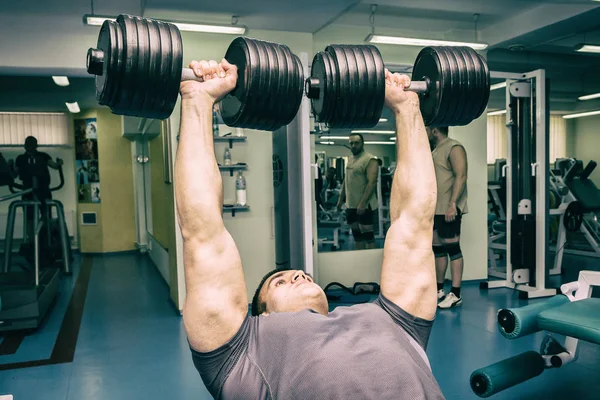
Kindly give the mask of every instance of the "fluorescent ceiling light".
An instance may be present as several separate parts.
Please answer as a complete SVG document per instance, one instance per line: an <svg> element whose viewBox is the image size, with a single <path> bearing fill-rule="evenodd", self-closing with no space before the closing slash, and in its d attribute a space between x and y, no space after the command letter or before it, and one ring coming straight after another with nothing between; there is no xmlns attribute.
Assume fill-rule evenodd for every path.
<svg viewBox="0 0 600 400"><path fill-rule="evenodd" d="M71 103L65 102L67 103L65 103L68 109L71 113L78 113L81 111L77 102Z"/></svg>
<svg viewBox="0 0 600 400"><path fill-rule="evenodd" d="M600 53L600 45L591 45L581 44L575 47L576 51L581 52Z"/></svg>
<svg viewBox="0 0 600 400"><path fill-rule="evenodd" d="M395 136L394 137L390 137L390 140L396 141L397 139Z"/></svg>
<svg viewBox="0 0 600 400"><path fill-rule="evenodd" d="M212 33L235 34L241 35L246 33L247 27L240 25L222 25L200 24L183 22L165 21L176 25L180 31L201 32ZM115 21L116 18L108 16L103 16L87 14L83 17L84 25L101 26L105 20Z"/></svg>
<svg viewBox="0 0 600 400"><path fill-rule="evenodd" d="M55 84L59 86L69 86L69 81L67 77L65 76L52 76L52 78Z"/></svg>
<svg viewBox="0 0 600 400"><path fill-rule="evenodd" d="M596 94L591 94L578 97L578 100L582 101L589 100L597 98L600 98L600 93L594 93Z"/></svg>
<svg viewBox="0 0 600 400"><path fill-rule="evenodd" d="M352 130L351 133L371 134L393 134L396 132L392 130Z"/></svg>
<svg viewBox="0 0 600 400"><path fill-rule="evenodd" d="M494 90L506 87L506 81L502 82L499 83L495 84L494 84L490 86L490 90Z"/></svg>
<svg viewBox="0 0 600 400"><path fill-rule="evenodd" d="M182 31L199 32L216 33L231 34L235 34L242 35L246 33L247 28L244 26L237 26L217 25L197 24L187 23L171 22L175 25Z"/></svg>
<svg viewBox="0 0 600 400"><path fill-rule="evenodd" d="M364 144L379 145L395 145L395 143L394 142L380 141L365 141Z"/></svg>
<svg viewBox="0 0 600 400"><path fill-rule="evenodd" d="M426 46L465 46L470 47L476 50L485 50L489 45L482 43L476 43L462 42L439 40L424 39L388 36L369 34L365 40L366 42L383 44L404 45L425 47Z"/></svg>
<svg viewBox="0 0 600 400"><path fill-rule="evenodd" d="M337 136L321 135L320 137L321 139L332 140L334 139L345 140L349 139L349 136Z"/></svg>
<svg viewBox="0 0 600 400"><path fill-rule="evenodd" d="M506 114L507 111L505 110L497 110L499 111L495 111L487 113L487 116L493 116Z"/></svg>
<svg viewBox="0 0 600 400"><path fill-rule="evenodd" d="M565 119L569 119L583 117L596 115L600 115L600 110L596 110L598 111L593 111L580 113L564 115L563 118Z"/></svg>
<svg viewBox="0 0 600 400"><path fill-rule="evenodd" d="M386 118L380 118L379 120L380 124L382 122L386 122L389 120Z"/></svg>
<svg viewBox="0 0 600 400"><path fill-rule="evenodd" d="M318 143L325 145L331 145L335 144L335 142L329 141L321 141Z"/></svg>

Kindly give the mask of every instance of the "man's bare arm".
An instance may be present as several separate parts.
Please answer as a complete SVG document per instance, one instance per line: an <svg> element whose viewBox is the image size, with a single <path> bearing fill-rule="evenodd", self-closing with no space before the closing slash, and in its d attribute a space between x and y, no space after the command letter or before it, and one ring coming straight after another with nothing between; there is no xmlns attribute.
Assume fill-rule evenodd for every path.
<svg viewBox="0 0 600 400"><path fill-rule="evenodd" d="M183 314L185 327L191 346L199 351L207 352L220 347L232 338L239 329L247 313L247 294L241 260L237 248L222 219L222 179L215 157L212 129L212 113L214 103L235 87L237 76L235 68L227 63L222 66L213 61L190 64L198 76L204 76L205 82L186 81L181 84L182 99L180 136L175 166L175 188L178 216L183 239L185 275L187 297L185 301Z"/></svg>
<svg viewBox="0 0 600 400"><path fill-rule="evenodd" d="M367 205L368 201L377 187L378 169L378 164L376 160L372 159L369 163L367 167L367 178L368 182L358 207L360 209L365 209Z"/></svg>
<svg viewBox="0 0 600 400"><path fill-rule="evenodd" d="M435 175L429 144L419 106L418 96L414 93L404 92L403 88L410 84L410 80L407 76L393 75L386 71L386 104L395 114L397 137L396 143L397 155L397 165L393 180L390 207L391 226L386 235L381 281L382 294L406 311L417 317L431 320L435 315L437 301L435 294L436 290L435 267L432 249L433 220L437 194Z"/></svg>
<svg viewBox="0 0 600 400"><path fill-rule="evenodd" d="M55 161L51 159L49 159L48 162L48 166L52 168L53 169L58 170L63 164L62 160L58 159Z"/></svg>
<svg viewBox="0 0 600 400"><path fill-rule="evenodd" d="M456 207L456 203L462 194L466 186L468 171L468 166L466 152L462 146L454 146L451 150L449 158L455 178L450 202L450 206Z"/></svg>

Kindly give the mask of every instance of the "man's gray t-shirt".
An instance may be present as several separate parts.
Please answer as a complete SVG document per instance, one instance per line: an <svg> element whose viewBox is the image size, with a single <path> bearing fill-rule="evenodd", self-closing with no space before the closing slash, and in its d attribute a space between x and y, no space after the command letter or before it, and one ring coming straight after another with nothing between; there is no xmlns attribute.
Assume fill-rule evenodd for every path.
<svg viewBox="0 0 600 400"><path fill-rule="evenodd" d="M192 350L193 361L206 386L215 399L272 399L289 400L298 399L339 400L360 399L444 399L443 395L431 371L425 350L433 322L414 317L380 294L376 301L347 307L338 307L326 316L307 309L299 312L279 313L256 317L247 316L240 329L230 341L214 351L203 353Z"/></svg>

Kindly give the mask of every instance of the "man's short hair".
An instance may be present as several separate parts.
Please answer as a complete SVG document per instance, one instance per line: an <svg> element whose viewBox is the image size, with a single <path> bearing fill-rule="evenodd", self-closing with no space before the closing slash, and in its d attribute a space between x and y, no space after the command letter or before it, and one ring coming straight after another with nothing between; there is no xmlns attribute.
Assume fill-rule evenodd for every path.
<svg viewBox="0 0 600 400"><path fill-rule="evenodd" d="M350 136L356 136L360 137L361 141L361 143L364 143L364 138L362 134L358 133L351 133Z"/></svg>
<svg viewBox="0 0 600 400"><path fill-rule="evenodd" d="M260 299L260 293L263 286L268 279L276 273L284 270L280 269L273 269L266 274L262 279L259 284L254 294L251 306L251 314L254 316L258 316L262 314L262 313L266 311L266 303Z"/></svg>
<svg viewBox="0 0 600 400"><path fill-rule="evenodd" d="M33 136L28 136L25 140L24 146L27 147L37 147L37 139Z"/></svg>

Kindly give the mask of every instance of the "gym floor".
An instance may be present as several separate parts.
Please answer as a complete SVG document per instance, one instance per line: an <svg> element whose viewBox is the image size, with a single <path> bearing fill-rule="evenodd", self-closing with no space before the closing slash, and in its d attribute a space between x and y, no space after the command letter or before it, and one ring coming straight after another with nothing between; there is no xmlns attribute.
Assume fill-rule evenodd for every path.
<svg viewBox="0 0 600 400"><path fill-rule="evenodd" d="M60 295L47 319L39 330L25 338L12 355L0 355L0 394L13 394L15 400L94 399L211 399L192 364L181 318L176 315L168 297L168 288L148 258L137 254L120 254L89 257L77 256L73 276L62 278ZM438 312L427 351L434 371L443 392L448 399L476 399L469 386L469 376L473 370L530 349L537 350L544 333L510 341L503 338L497 330L496 312L499 307L524 305L515 292L507 289L480 291L478 282L464 284L462 307ZM598 346L580 342L579 360L561 369L545 371L541 376L496 395L494 399L597 399L600 391L600 353ZM565 281L575 280L580 269L600 269L599 260L565 255ZM47 360L43 366L14 369L20 362ZM76 337L76 347L60 346L57 337L68 337ZM0 342L0 348L11 347ZM68 317L62 320L68 309Z"/></svg>

